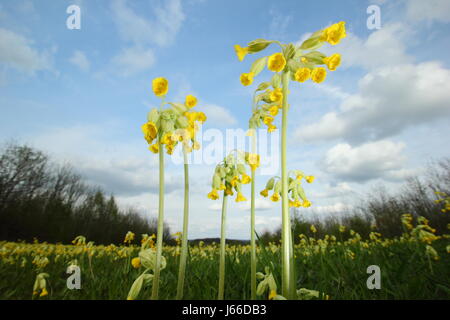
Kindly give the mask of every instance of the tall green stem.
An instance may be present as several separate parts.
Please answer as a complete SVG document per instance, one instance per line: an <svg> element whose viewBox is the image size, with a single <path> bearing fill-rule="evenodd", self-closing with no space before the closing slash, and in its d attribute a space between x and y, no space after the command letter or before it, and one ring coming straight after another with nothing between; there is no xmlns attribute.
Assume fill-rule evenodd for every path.
<svg viewBox="0 0 450 320"><path fill-rule="evenodd" d="M254 300L256 299L256 256L255 233L255 170L252 169L251 172L251 299ZM256 152L256 130L253 130L252 139L252 144L251 151L254 155Z"/></svg>
<svg viewBox="0 0 450 320"><path fill-rule="evenodd" d="M158 300L159 281L162 250L163 235L164 229L164 151L162 145L159 148L159 199L158 218L157 241L157 248L156 263L154 273L154 278L152 290L151 300Z"/></svg>
<svg viewBox="0 0 450 320"><path fill-rule="evenodd" d="M282 228L281 232L282 238L282 290L283 296L287 298L291 296L292 289L291 288L291 278L292 268L291 257L292 254L291 245L290 217L289 213L288 190L288 177L286 144L287 132L288 97L289 75L290 71L284 71L282 74L282 91L283 95L282 112L281 144L281 160L282 172L281 176L282 186Z"/></svg>
<svg viewBox="0 0 450 320"><path fill-rule="evenodd" d="M183 230L182 235L182 242L180 262L179 270L177 291L177 295L176 299L179 300L183 298L184 282L187 256L188 248L188 230L189 208L189 180L188 165L187 154L186 150L183 150L184 158L184 170L185 182L184 205Z"/></svg>
<svg viewBox="0 0 450 320"><path fill-rule="evenodd" d="M224 191L223 198L222 210L221 227L221 231L220 254L219 276L218 299L219 300L223 300L224 298L224 290L225 270L225 256L226 252L225 247L226 234L225 236L226 224L226 220L227 200L227 196Z"/></svg>

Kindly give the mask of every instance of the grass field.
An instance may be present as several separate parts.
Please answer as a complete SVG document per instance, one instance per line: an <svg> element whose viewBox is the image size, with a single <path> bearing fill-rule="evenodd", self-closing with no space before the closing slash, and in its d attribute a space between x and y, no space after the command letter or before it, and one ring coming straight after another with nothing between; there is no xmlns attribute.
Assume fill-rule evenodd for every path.
<svg viewBox="0 0 450 320"><path fill-rule="evenodd" d="M326 235L325 239L301 237L294 250L297 287L320 291L318 299L450 299L450 260L448 235L423 241L407 233L397 239L382 239L374 233L366 242L356 234L346 242ZM137 245L115 246L96 246L84 243L72 245L37 243L0 242L0 299L126 299L133 282L143 271L143 267L132 267L131 260L138 256L141 247ZM184 292L184 299L216 299L217 295L219 251L217 245L200 245L190 246ZM250 247L245 245L232 245L227 247L225 291L225 299L250 299ZM179 257L180 248L175 246L165 246L163 252L168 265L161 272L160 299L174 299L176 294ZM279 287L280 283L280 247L272 243L265 246L258 245L258 271L263 272L266 266L270 268ZM81 289L68 290L67 281L66 267L71 264L79 265L81 272ZM381 273L381 289L369 290L366 283L369 275L366 268L371 265L379 265ZM33 286L38 273L47 273L46 286L48 295L33 294ZM151 292L151 281L139 294L138 299L149 299ZM258 298L267 299L270 292L266 291Z"/></svg>

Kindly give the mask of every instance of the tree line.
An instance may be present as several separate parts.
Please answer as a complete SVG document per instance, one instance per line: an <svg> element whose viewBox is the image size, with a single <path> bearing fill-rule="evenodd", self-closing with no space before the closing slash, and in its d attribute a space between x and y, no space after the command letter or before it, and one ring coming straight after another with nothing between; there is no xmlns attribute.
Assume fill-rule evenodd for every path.
<svg viewBox="0 0 450 320"><path fill-rule="evenodd" d="M113 195L107 195L98 187L88 185L83 179L69 164L59 165L52 162L47 154L26 145L20 145L16 143L9 143L4 145L0 153L0 240L15 241L19 240L32 241L36 238L40 241L70 243L77 235L82 235L98 244L118 244L123 242L125 234L129 231L136 233L136 243L140 238L140 234L156 234L157 228L157 218L146 219L134 208L123 209L119 208ZM164 235L165 241L171 241L170 229L165 225Z"/></svg>
<svg viewBox="0 0 450 320"><path fill-rule="evenodd" d="M387 192L384 187L377 187L363 198L359 199L358 204L344 214L337 216L327 216L321 219L319 214L312 212L302 213L301 208L293 210L292 219L293 238L295 243L299 243L299 235L303 234L310 237L323 238L326 234L335 236L339 239L347 240L350 236L349 230L353 230L361 235L362 239L368 239L371 232L378 232L384 237L391 238L400 236L404 232L404 228L401 222L401 215L408 213L412 215L416 224L418 216L422 216L428 219L431 226L436 229L437 234L449 233L448 227L450 223L450 212L442 213L443 204L435 202L440 198L435 192L442 192L450 196L450 157L438 161L431 162L422 176L416 176L409 178L403 186L394 194ZM266 230L258 236L264 243L281 241L281 227L272 232ZM340 226L344 226L346 231L341 233L339 230ZM316 232L311 231L311 225L315 226Z"/></svg>

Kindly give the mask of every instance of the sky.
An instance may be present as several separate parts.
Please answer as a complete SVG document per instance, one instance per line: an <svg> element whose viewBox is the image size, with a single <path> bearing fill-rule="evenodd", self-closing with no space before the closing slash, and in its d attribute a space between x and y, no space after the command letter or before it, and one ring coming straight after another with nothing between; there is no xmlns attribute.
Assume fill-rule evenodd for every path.
<svg viewBox="0 0 450 320"><path fill-rule="evenodd" d="M346 21L347 35L337 46L326 45L320 49L326 54L341 53L343 64L322 83L291 83L289 100L288 137L288 167L316 177L314 183L305 185L305 191L313 206L299 211L303 217L342 215L381 184L394 192L409 178L423 174L429 161L450 157L448 140L450 117L450 0L344 1L258 0L234 1L202 0L90 1L82 0L54 1L8 0L0 2L0 143L14 140L43 150L59 163L69 162L90 184L100 186L106 193L114 195L122 208L134 207L145 216L156 217L158 209L158 157L148 150L140 128L149 110L160 105L151 90L151 79L162 76L169 80L168 101L183 102L187 93L198 97L197 110L205 113L208 118L199 137L203 149L194 153L190 170L191 192L189 238L219 237L221 201L207 199L215 164L202 153L217 147L225 153L233 148L227 135L246 130L251 113L251 97L258 83L269 80L272 72L264 70L250 87L242 87L239 75L248 71L254 59L277 52L277 46L271 46L262 52L248 56L240 63L232 46L261 38L299 44L313 32L340 21ZM166 170L165 220L174 232L181 230L183 205L183 164L168 157ZM227 238L250 239L250 204L230 202L227 215ZM256 231L275 230L281 223L281 204L257 196ZM271 157L264 158L256 180L258 192L272 175L280 175L278 142L279 130L267 138L272 148ZM66 11L71 4L80 7L80 29L69 29L66 24L73 11ZM374 4L380 9L380 28L369 28L367 21L374 12L367 9ZM250 187L245 186L244 195L250 199Z"/></svg>

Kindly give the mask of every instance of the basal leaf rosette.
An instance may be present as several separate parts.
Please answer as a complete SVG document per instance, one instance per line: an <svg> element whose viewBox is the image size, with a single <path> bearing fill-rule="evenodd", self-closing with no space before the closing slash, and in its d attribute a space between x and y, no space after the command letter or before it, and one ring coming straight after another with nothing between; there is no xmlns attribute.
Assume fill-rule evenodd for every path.
<svg viewBox="0 0 450 320"><path fill-rule="evenodd" d="M292 170L288 178L288 189L289 207L309 207L313 204L309 201L306 196L302 184L302 180L304 180L308 183L312 183L315 179L314 176L306 176L302 171L298 170ZM276 176L269 179L264 189L259 193L265 197L269 197L269 191L272 191L272 195L270 196L270 200L274 202L278 202L281 198L281 181L280 177Z"/></svg>

